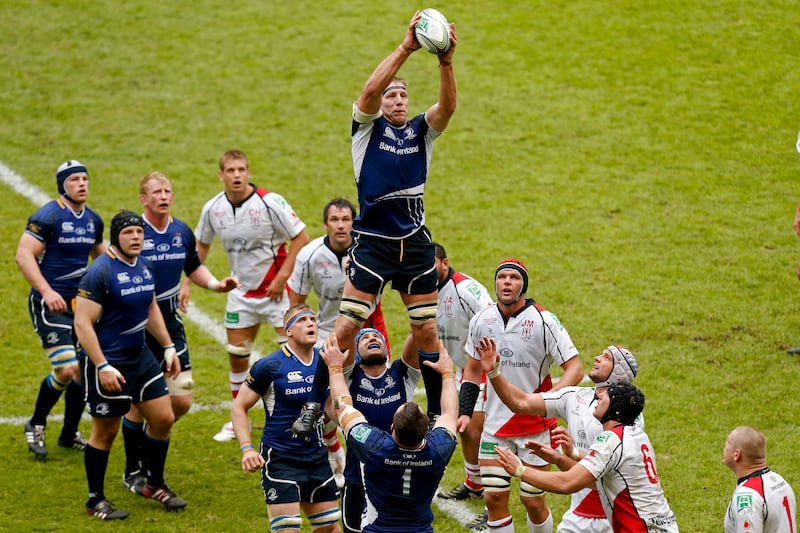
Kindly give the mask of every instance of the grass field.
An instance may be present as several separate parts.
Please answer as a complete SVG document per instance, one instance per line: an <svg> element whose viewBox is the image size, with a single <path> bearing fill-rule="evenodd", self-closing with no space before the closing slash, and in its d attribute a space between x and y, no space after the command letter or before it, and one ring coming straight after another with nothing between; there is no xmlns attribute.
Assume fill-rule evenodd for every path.
<svg viewBox="0 0 800 533"><path fill-rule="evenodd" d="M638 384L648 397L645 415L665 492L684 532L718 532L735 479L721 462L725 435L738 424L753 424L768 435L770 465L797 488L800 482L797 378L800 362L784 351L800 341L796 272L798 241L791 224L799 192L797 152L800 18L796 3L782 0L540 1L469 1L432 3L456 23L460 42L454 58L460 108L436 146L426 198L429 227L447 248L453 265L491 286L494 266L506 256L518 256L531 270L530 296L558 314L588 365L593 355L612 342L628 345L642 364ZM349 150L349 109L373 67L399 43L414 6L393 2L194 2L5 0L0 5L0 161L48 195L55 194L55 168L74 157L88 165L92 180L91 204L108 221L119 208L136 208L139 177L156 168L171 177L176 194L175 214L193 226L204 202L219 190L215 162L224 149L240 148L250 155L254 183L282 193L317 237L323 204L334 195L356 199ZM86 489L81 456L55 447L59 421L50 423L50 461L37 463L26 450L22 429L48 367L24 306L29 289L13 261L17 240L35 204L12 186L0 185L4 198L0 216L0 299L7 302L0 320L4 367L0 381L0 452L6 463L0 471L0 531L87 531L105 526L82 515ZM176 424L166 472L170 485L190 502L186 512L173 516L121 489L122 445L116 442L107 479L107 497L132 513L118 531L266 531L268 524L258 479L241 475L237 446L210 440L227 416L227 360L206 326L188 325L199 409ZM423 52L413 55L400 73L409 79L412 111L422 111L437 98L437 61ZM399 344L407 331L405 312L395 294L388 294L385 309L392 342ZM225 299L195 289L196 307L219 321ZM207 264L219 277L227 270L223 254L215 245ZM437 509L436 531L459 531L458 521ZM463 476L459 451L442 484L456 484ZM567 497L549 496L556 517L567 507ZM258 347L270 351L273 338L265 331ZM525 529L519 506L514 509L518 532Z"/></svg>

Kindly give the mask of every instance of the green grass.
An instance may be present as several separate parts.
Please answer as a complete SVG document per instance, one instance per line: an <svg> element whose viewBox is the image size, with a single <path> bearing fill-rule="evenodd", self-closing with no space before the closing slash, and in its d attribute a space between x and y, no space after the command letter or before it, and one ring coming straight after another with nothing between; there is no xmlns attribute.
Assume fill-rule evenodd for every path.
<svg viewBox="0 0 800 533"><path fill-rule="evenodd" d="M608 343L626 343L641 360L639 384L647 396L646 419L666 494L684 532L717 532L735 479L720 461L726 434L739 423L761 428L769 439L769 464L800 488L796 385L800 362L784 351L800 341L796 280L797 242L791 223L797 196L798 154L793 150L798 128L796 45L800 37L800 16L793 1L472 1L434 4L457 24L460 42L455 57L460 106L445 135L436 144L426 201L430 230L446 245L453 264L490 286L495 264L507 255L521 258L531 270L530 295L559 315L587 363ZM254 183L282 193L317 236L323 203L335 195L356 199L349 153L349 108L372 69L398 42L414 7L390 2L245 2L238 5L202 0L194 3L8 0L0 4L0 160L47 193L55 193L54 170L65 159L76 158L88 165L92 178L92 205L108 220L121 207L138 209L138 178L156 168L170 176L177 195L175 213L193 226L205 200L220 190L215 161L224 150L236 147L250 154ZM116 442L107 479L108 497L133 514L119 530L240 530L268 528L258 478L241 475L236 447L210 440L227 414L211 410L191 414L176 425L167 470L170 485L190 502L186 513L171 515L121 490L122 446ZM57 422L49 432L51 460L38 464L26 452L20 424L0 424L0 450L8 465L0 471L0 529L43 531L99 528L81 513L86 490L81 457L55 448ZM16 242L34 205L2 184L4 200L0 215L0 298L8 302L0 318L0 341L5 359L0 417L29 417L40 381L48 369L24 307L28 288L13 261ZM195 402L213 406L228 398L226 355L211 337L192 324L188 328L197 385ZM412 111L421 111L437 98L437 60L419 52L401 71L410 81ZM392 342L399 346L408 328L398 297L389 293L385 309ZM195 303L209 315L221 318L224 298L196 289ZM453 485L463 477L458 451L443 483ZM215 245L208 264L220 276L226 271L224 256ZM438 512L436 531L457 530L457 524ZM550 496L556 516L566 507L566 497ZM273 337L264 331L258 348L268 351ZM518 506L514 510L520 528L524 519Z"/></svg>

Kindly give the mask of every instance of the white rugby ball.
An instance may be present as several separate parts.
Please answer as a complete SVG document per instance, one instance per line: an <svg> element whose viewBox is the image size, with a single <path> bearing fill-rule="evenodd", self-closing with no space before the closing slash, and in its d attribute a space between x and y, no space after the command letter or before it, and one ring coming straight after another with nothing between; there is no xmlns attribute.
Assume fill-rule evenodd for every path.
<svg viewBox="0 0 800 533"><path fill-rule="evenodd" d="M450 25L445 16L437 10L432 8L426 8L421 13L421 17L417 23L415 29L415 36L422 47L432 54L438 54L446 52L450 47Z"/></svg>

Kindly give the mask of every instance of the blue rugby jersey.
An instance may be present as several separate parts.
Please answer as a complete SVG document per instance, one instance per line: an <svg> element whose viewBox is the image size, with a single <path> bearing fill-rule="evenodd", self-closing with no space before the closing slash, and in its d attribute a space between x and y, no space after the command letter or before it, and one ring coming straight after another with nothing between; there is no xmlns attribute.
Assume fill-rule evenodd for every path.
<svg viewBox="0 0 800 533"><path fill-rule="evenodd" d="M182 271L188 276L202 265L197 253L195 236L190 227L181 220L171 217L165 231L159 231L143 216L145 221L144 232L144 242L141 256L150 261L155 272L155 282L156 300L164 317L172 316L177 313Z"/></svg>
<svg viewBox="0 0 800 533"><path fill-rule="evenodd" d="M97 303L103 307L102 314L95 324L94 328L104 355L109 362L128 362L138 359L145 344L145 330L147 323L150 305L155 294L155 281L152 267L147 260L137 257L131 265L115 254L112 248L94 260L79 285L79 295Z"/></svg>
<svg viewBox="0 0 800 533"><path fill-rule="evenodd" d="M80 280L86 271L88 260L93 246L101 244L104 225L102 219L93 211L85 206L79 215L59 199L48 202L31 215L27 222L25 232L43 243L45 247L43 255L39 260L39 267L43 276L54 290L68 302L76 296ZM42 297L35 289L31 289L31 293L38 297Z"/></svg>
<svg viewBox="0 0 800 533"><path fill-rule="evenodd" d="M403 239L418 231L425 223L423 194L431 158L433 142L440 134L429 126L425 119L425 113L413 117L404 127L394 127L382 116L363 124L352 120L352 156L358 192L359 212L353 223L353 230L358 233L392 239Z"/></svg>
<svg viewBox="0 0 800 533"><path fill-rule="evenodd" d="M456 447L456 436L443 427L437 427L426 434L424 447L414 450L401 448L388 432L363 423L352 428L347 436L347 444L364 464L364 481L367 499L366 517L362 523L362 533L433 533L432 523L434 518L430 506L446 467Z"/></svg>
<svg viewBox="0 0 800 533"><path fill-rule="evenodd" d="M309 397L319 356L319 348L314 348L314 357L308 365L302 362L285 344L282 348L257 361L251 368L245 381L246 385L255 392L263 397L265 409L265 422L262 434L262 442L264 446L283 452L290 452L319 458L324 461L327 456L327 449L322 442L321 435L308 441L302 438L292 438L291 427Z"/></svg>

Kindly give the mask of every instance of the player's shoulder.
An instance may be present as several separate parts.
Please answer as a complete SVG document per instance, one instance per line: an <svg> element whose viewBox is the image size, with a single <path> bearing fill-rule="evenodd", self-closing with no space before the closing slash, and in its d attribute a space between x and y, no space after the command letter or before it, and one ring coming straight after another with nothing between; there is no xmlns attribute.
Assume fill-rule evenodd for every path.
<svg viewBox="0 0 800 533"><path fill-rule="evenodd" d="M202 209L203 212L209 211L217 205L224 202L228 202L224 191L221 191L209 199L204 205Z"/></svg>
<svg viewBox="0 0 800 533"><path fill-rule="evenodd" d="M327 249L325 245L325 235L316 238L305 244L298 253L298 262L302 256L306 260L310 260L315 257L326 253Z"/></svg>

